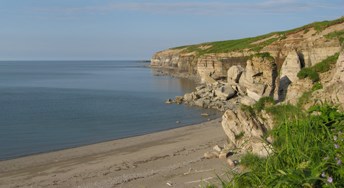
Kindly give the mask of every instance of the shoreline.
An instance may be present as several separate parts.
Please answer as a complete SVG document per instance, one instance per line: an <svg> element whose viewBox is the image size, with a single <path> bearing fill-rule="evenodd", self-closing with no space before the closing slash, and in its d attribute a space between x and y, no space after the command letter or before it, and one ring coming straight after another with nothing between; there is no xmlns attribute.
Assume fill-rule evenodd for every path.
<svg viewBox="0 0 344 188"><path fill-rule="evenodd" d="M11 187L17 186L22 187L30 186L37 187L42 187L46 186L53 187L92 187L96 186L107 187L111 187L115 186L126 187L138 186L157 187L166 186L166 181L172 181L175 185L179 184L184 185L182 181L198 184L207 176L216 177L214 171L227 168L226 162L218 159L204 159L203 154L208 151L211 151L213 146L217 144L222 145L226 142L226 137L222 129L220 121L221 117L207 122L147 134L143 135L109 141L78 147L23 157L2 161L0 161L0 186ZM199 168L198 173L191 173L195 168ZM210 168L202 173L199 172L205 167ZM189 171L192 176L182 175ZM176 178L165 178L174 176ZM160 182L160 184L152 183L154 182Z"/></svg>
<svg viewBox="0 0 344 188"><path fill-rule="evenodd" d="M162 132L169 131L175 129L184 128L189 126L193 126L205 123L206 122L212 121L217 119L221 119L221 117L214 116L214 118L212 114L212 118L210 118L207 120L204 119L202 122L191 124L182 125L178 127L173 128L169 128L156 131L148 133L144 133L130 136L126 136L118 138L105 140L93 143L87 144L82 144L78 146L73 146L59 149L42 152L34 153L30 154L26 154L18 156L12 158L4 159L0 159L0 163L3 162L24 158L33 157L37 155L49 154L50 153L61 152L67 150L85 147L95 145L101 144L109 142L113 142L126 139L148 135ZM0 168L0 172L1 174L1 170Z"/></svg>

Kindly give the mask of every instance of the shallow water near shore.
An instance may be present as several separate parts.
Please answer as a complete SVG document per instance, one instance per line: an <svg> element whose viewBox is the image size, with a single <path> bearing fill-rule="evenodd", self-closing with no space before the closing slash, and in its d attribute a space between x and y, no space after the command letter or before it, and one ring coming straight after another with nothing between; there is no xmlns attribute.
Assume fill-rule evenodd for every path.
<svg viewBox="0 0 344 188"><path fill-rule="evenodd" d="M208 119L220 116L216 111L190 107L183 105L168 105L164 103L166 99L192 91L196 83L186 79L173 78L166 76L154 76L152 70L146 67L147 63L136 61L13 61L0 63L0 160L9 159L32 154L46 152L127 137L138 135L199 123ZM203 117L199 114L207 112L211 117ZM181 121L177 125L176 121Z"/></svg>

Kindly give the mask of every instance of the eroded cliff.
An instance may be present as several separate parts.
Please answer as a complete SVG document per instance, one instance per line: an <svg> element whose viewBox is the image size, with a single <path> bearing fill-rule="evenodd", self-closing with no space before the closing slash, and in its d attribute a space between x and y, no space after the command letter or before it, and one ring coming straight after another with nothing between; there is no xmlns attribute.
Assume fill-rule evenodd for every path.
<svg viewBox="0 0 344 188"><path fill-rule="evenodd" d="M207 82L206 77L210 76L216 80L227 77L227 71L231 66L238 65L245 67L247 61L252 55L262 53L269 53L275 60L279 72L287 57L290 52L297 53L302 67L308 67L316 64L326 58L340 51L344 36L344 17L337 20L331 21L318 22L288 31L271 33L266 35L250 38L216 42L212 42L195 45L179 47L166 50L156 53L151 60L151 67L174 69L181 72L199 76L203 82Z"/></svg>
<svg viewBox="0 0 344 188"><path fill-rule="evenodd" d="M338 105L344 110L344 53L343 49L344 39L344 17L337 20L313 23L293 30L282 32L277 32L253 38L208 43L171 49L156 53L152 59L152 67L166 68L192 75L197 75L205 84L199 87L193 92L177 98L176 101L205 108L214 108L225 112L222 119L222 125L232 148L236 148L246 152L248 151L263 156L269 155L270 149L270 143L274 141L264 135L274 127L273 117L260 106L268 101L281 104L292 104L301 109L306 109L315 104L327 102ZM251 108L256 108L254 113ZM247 107L246 111L242 107Z"/></svg>

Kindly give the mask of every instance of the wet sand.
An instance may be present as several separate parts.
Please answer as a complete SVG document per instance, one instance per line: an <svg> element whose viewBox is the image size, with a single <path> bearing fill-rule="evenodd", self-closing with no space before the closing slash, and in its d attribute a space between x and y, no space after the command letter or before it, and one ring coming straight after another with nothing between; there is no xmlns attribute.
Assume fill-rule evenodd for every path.
<svg viewBox="0 0 344 188"><path fill-rule="evenodd" d="M92 145L36 155L0 162L0 187L117 187L196 187L203 186L210 182L219 184L218 176L225 178L229 169L224 160L216 159L204 159L203 154L208 151L212 151L213 146L217 144L221 146L226 142L226 137L220 124L221 118L204 123L140 136L111 141Z"/></svg>

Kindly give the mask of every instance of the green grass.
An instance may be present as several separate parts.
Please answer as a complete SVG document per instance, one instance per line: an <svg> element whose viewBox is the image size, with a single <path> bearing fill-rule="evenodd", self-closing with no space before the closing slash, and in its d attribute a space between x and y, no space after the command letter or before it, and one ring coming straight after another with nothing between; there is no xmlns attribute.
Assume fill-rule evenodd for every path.
<svg viewBox="0 0 344 188"><path fill-rule="evenodd" d="M301 109L296 106L289 104L286 104L282 105L277 105L271 106L265 109L265 110L273 116L274 122L276 122L278 124L283 122L286 120L293 121L297 119L304 118L305 116L303 115L305 115Z"/></svg>
<svg viewBox="0 0 344 188"><path fill-rule="evenodd" d="M297 73L298 78L302 79L309 78L314 82L316 82L320 80L319 74L313 69L311 68L303 68L303 70L302 68L298 74Z"/></svg>
<svg viewBox="0 0 344 188"><path fill-rule="evenodd" d="M259 36L240 39L221 41L209 42L193 45L176 47L171 49L184 49L184 52L195 52L199 56L210 53L224 53L234 51L241 51L245 49L251 50L257 52L263 49L264 47L269 45L276 41L285 39L287 35L302 31L307 32L312 28L319 32L332 25L338 24L344 22L344 17L338 19L330 21L315 22L301 27L285 31L275 32ZM337 33L332 34L327 37L331 39L338 35ZM206 49L201 49L200 46L211 46ZM268 40L259 43L254 43L264 39ZM339 38L343 41L344 39ZM268 39L269 37L273 38ZM342 34L339 35L342 36Z"/></svg>
<svg viewBox="0 0 344 188"><path fill-rule="evenodd" d="M308 77L309 78L314 82L318 82L320 80L319 73L323 73L328 71L330 70L332 65L335 64L339 56L339 53L333 54L335 55L330 56L324 60L317 64L311 67L304 68L297 74L298 78L303 79Z"/></svg>
<svg viewBox="0 0 344 188"><path fill-rule="evenodd" d="M304 92L298 100L297 105L299 108L302 108L304 105L308 103L310 98L311 98L312 94L312 91L306 91L308 92Z"/></svg>
<svg viewBox="0 0 344 188"><path fill-rule="evenodd" d="M329 71L331 69L331 65L335 64L338 59L339 55L339 53L337 53L335 54L331 56L330 56L324 60L317 64L313 66L314 71L319 72L317 73L321 73Z"/></svg>
<svg viewBox="0 0 344 188"><path fill-rule="evenodd" d="M244 105L242 103L240 107L242 111L249 113L249 115L254 116L262 110L272 106L276 103L274 99L271 97L263 97L259 99L254 105L250 106Z"/></svg>
<svg viewBox="0 0 344 188"><path fill-rule="evenodd" d="M323 88L322 84L319 82L315 83L312 87L312 91L315 91Z"/></svg>
<svg viewBox="0 0 344 188"><path fill-rule="evenodd" d="M272 62L274 62L275 59L273 58L269 52L265 52L263 53L257 53L251 56L250 58L256 57L266 59Z"/></svg>
<svg viewBox="0 0 344 188"><path fill-rule="evenodd" d="M272 110L279 120L278 123L270 134L274 137L273 148L273 152L270 156L263 158L250 154L246 154L241 160L241 165L245 165L246 171L239 173L233 173L233 177L230 181L225 183L223 187L263 187L274 187L278 188L291 187L344 187L344 171L343 164L340 162L344 160L344 114L332 106L326 104L312 107L310 111L306 112L302 112L296 107L285 105L274 106Z"/></svg>
<svg viewBox="0 0 344 188"><path fill-rule="evenodd" d="M241 132L237 135L235 135L235 139L238 140L240 139L244 136L245 132Z"/></svg>
<svg viewBox="0 0 344 188"><path fill-rule="evenodd" d="M211 53L221 53L233 51L239 51L245 49L250 49L255 51L259 51L264 47L279 39L278 37L269 39L261 43L255 44L251 44L258 41L272 36L277 33L271 33L269 34L255 37L239 39L234 40L222 41L213 42L205 43L197 45L193 45L186 47L185 53L186 52L196 52L200 55ZM203 46L211 46L211 47L207 49L203 49L203 51L200 47ZM180 48L182 47L177 47Z"/></svg>
<svg viewBox="0 0 344 188"><path fill-rule="evenodd" d="M328 27L333 26L331 25L339 24L344 22L344 17L341 17L341 18L333 20L328 21L328 20L318 22L314 22L301 27L286 31L285 32L289 34L298 32L304 30L304 33L306 33L308 32L310 28L314 28L317 32L321 32L322 31Z"/></svg>
<svg viewBox="0 0 344 188"><path fill-rule="evenodd" d="M257 111L255 112L260 112L262 110L266 108L266 106L270 106L275 104L275 100L271 97L263 97L259 99L260 100L256 102L253 106L253 110Z"/></svg>
<svg viewBox="0 0 344 188"><path fill-rule="evenodd" d="M344 31L335 31L333 32L332 32L324 36L324 37L328 39L332 39L337 38L342 46L344 43Z"/></svg>
<svg viewBox="0 0 344 188"><path fill-rule="evenodd" d="M254 116L256 115L256 113L252 106L248 106L248 105L241 104L240 107L241 110L248 113L249 115Z"/></svg>
<svg viewBox="0 0 344 188"><path fill-rule="evenodd" d="M312 93L315 91L323 88L322 84L319 82L316 83L315 82L311 89L312 90L304 92L298 100L297 104L296 106L300 108L301 108L306 104L308 103L312 96Z"/></svg>

